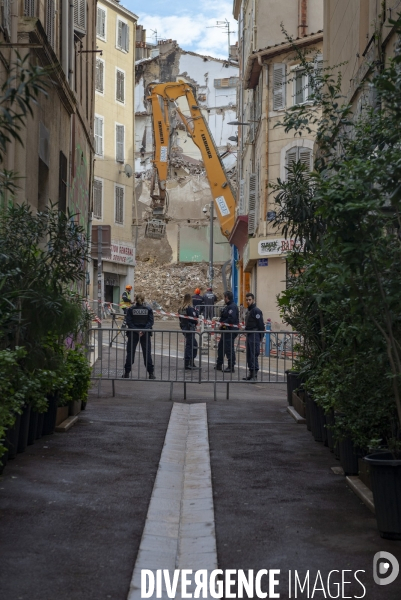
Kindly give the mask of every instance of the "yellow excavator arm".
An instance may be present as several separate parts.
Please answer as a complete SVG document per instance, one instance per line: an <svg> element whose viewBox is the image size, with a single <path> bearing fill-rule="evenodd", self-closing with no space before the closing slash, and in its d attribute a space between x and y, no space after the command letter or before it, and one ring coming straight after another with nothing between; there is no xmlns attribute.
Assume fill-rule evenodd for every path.
<svg viewBox="0 0 401 600"><path fill-rule="evenodd" d="M235 198L226 174L225 169L206 121L197 103L191 86L184 82L150 84L148 100L152 103L152 118L154 133L154 142L155 154L153 163L154 169L151 191L153 214L156 219L161 215L166 205L166 185L168 172L170 127L169 108L172 103L176 111L186 128L189 135L200 150L205 168L222 233L227 239L232 231L235 221ZM188 104L190 116L185 116L176 102L179 97L186 97ZM157 173L157 179L158 193L154 193Z"/></svg>

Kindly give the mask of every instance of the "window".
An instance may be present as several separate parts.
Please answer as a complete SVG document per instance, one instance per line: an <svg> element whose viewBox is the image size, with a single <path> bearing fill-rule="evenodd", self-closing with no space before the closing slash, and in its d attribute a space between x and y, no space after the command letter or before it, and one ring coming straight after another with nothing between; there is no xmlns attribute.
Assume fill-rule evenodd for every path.
<svg viewBox="0 0 401 600"><path fill-rule="evenodd" d="M95 116L94 134L95 140L95 153L99 156L103 156L104 138L103 134L104 124L104 118L101 116Z"/></svg>
<svg viewBox="0 0 401 600"><path fill-rule="evenodd" d="M125 101L125 73L117 68L116 73L116 97L117 101L124 103Z"/></svg>
<svg viewBox="0 0 401 600"><path fill-rule="evenodd" d="M128 52L129 50L129 28L128 24L120 20L117 20L117 47L122 50Z"/></svg>
<svg viewBox="0 0 401 600"><path fill-rule="evenodd" d="M93 214L94 218L101 220L102 218L103 196L103 180L95 178L93 186Z"/></svg>
<svg viewBox="0 0 401 600"><path fill-rule="evenodd" d="M286 65L279 63L275 63L273 69L273 110L281 110L285 108L286 104Z"/></svg>
<svg viewBox="0 0 401 600"><path fill-rule="evenodd" d="M78 33L81 37L86 34L86 0L74 0L74 31Z"/></svg>
<svg viewBox="0 0 401 600"><path fill-rule="evenodd" d="M59 211L66 212L67 206L67 178L68 174L67 161L67 157L60 150L59 163L59 192L58 207Z"/></svg>
<svg viewBox="0 0 401 600"><path fill-rule="evenodd" d="M115 223L120 224L124 224L124 187L117 185L115 187Z"/></svg>
<svg viewBox="0 0 401 600"><path fill-rule="evenodd" d="M216 79L214 81L214 87L217 88L223 88L236 87L238 83L239 79L238 77L232 77L228 78Z"/></svg>
<svg viewBox="0 0 401 600"><path fill-rule="evenodd" d="M102 8L98 7L97 10L97 26L96 32L98 37L104 40L106 39L106 10Z"/></svg>
<svg viewBox="0 0 401 600"><path fill-rule="evenodd" d="M124 150L125 126L116 124L116 161L122 163L124 163Z"/></svg>
<svg viewBox="0 0 401 600"><path fill-rule="evenodd" d="M11 35L11 0L2 0L2 26L8 36L9 39Z"/></svg>
<svg viewBox="0 0 401 600"><path fill-rule="evenodd" d="M96 91L103 94L104 92L104 62L102 59L98 58L96 60L96 70L95 87Z"/></svg>
<svg viewBox="0 0 401 600"><path fill-rule="evenodd" d="M286 153L285 165L286 169L286 180L288 180L288 169L295 163L299 161L307 167L308 171L311 171L313 167L313 156L312 149L306 147L298 146L289 149Z"/></svg>
<svg viewBox="0 0 401 600"><path fill-rule="evenodd" d="M46 32L49 44L54 48L55 40L54 33L55 11L55 5L54 0L47 0L46 7Z"/></svg>
<svg viewBox="0 0 401 600"><path fill-rule="evenodd" d="M33 17L35 16L35 0L24 0L24 16Z"/></svg>
<svg viewBox="0 0 401 600"><path fill-rule="evenodd" d="M294 74L294 104L302 104L308 101L309 95L309 76L304 69L297 69Z"/></svg>

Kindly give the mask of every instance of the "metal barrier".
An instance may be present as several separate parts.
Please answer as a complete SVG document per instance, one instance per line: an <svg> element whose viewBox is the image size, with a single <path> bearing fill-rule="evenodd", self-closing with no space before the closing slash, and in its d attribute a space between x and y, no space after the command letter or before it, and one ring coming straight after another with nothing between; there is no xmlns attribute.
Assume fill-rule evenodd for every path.
<svg viewBox="0 0 401 600"><path fill-rule="evenodd" d="M249 383L249 379L256 373L256 379L250 382L265 384L286 382L286 371L291 369L300 347L300 338L295 332L270 332L266 333L223 330L214 333L211 329L200 332L183 332L179 330L154 330L141 334L135 330L108 328L94 328L89 331L88 358L93 366L91 377L99 382L107 380L112 381L113 397L115 393L115 381L142 381L149 380L149 374L154 373L156 381L170 384L170 397L172 398L174 383L184 383L184 399L186 399L186 383L210 383L214 385L214 396L216 400L217 384L226 384L227 400L229 396L229 384Z"/></svg>

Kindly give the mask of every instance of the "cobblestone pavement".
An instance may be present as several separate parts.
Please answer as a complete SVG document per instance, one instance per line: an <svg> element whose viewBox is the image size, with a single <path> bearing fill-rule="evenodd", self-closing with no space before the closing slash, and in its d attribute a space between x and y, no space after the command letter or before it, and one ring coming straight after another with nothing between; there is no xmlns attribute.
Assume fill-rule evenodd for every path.
<svg viewBox="0 0 401 600"><path fill-rule="evenodd" d="M45 437L8 464L0 481L0 597L9 600L127 600L172 408L168 386L155 382L116 381L116 398L111 398L111 382L103 382L99 398L96 389L78 422L69 432ZM206 404L214 508L217 561L220 569L280 569L280 598L289 598L288 573L296 570L303 581L308 570L311 584L309 597L328 598L327 579L330 571L345 571L344 591L336 592L341 573L331 574L331 597L364 597L370 600L400 600L401 576L392 585L380 587L372 582L373 556L380 551L391 552L401 563L401 543L382 540L378 534L374 516L348 488L343 477L334 474L331 469L337 462L327 449L314 441L304 425L297 425L286 412L286 391L283 385L234 386L227 401L222 387L214 403L212 385L187 384L188 404ZM183 385L174 386L174 403L183 403ZM311 594L319 571L327 595L317 589ZM366 571L358 575L367 590L365 595L353 575L356 570ZM298 590L298 598L308 598Z"/></svg>

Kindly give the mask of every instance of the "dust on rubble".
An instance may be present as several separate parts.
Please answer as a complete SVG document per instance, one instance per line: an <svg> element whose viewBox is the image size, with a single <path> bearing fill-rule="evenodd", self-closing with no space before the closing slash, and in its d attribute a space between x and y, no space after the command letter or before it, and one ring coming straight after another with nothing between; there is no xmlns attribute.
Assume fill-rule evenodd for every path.
<svg viewBox="0 0 401 600"><path fill-rule="evenodd" d="M159 304L166 312L176 312L182 304L183 296L186 293L194 294L194 289L201 288L201 294L205 293L209 285L207 276L208 270L208 263L200 263L188 265L184 264L165 264L161 265L151 260L145 262L137 261L135 271L135 291L144 293L147 303L157 308L154 304ZM223 299L223 292L222 271L221 266L214 266L214 274L213 289L219 301Z"/></svg>

